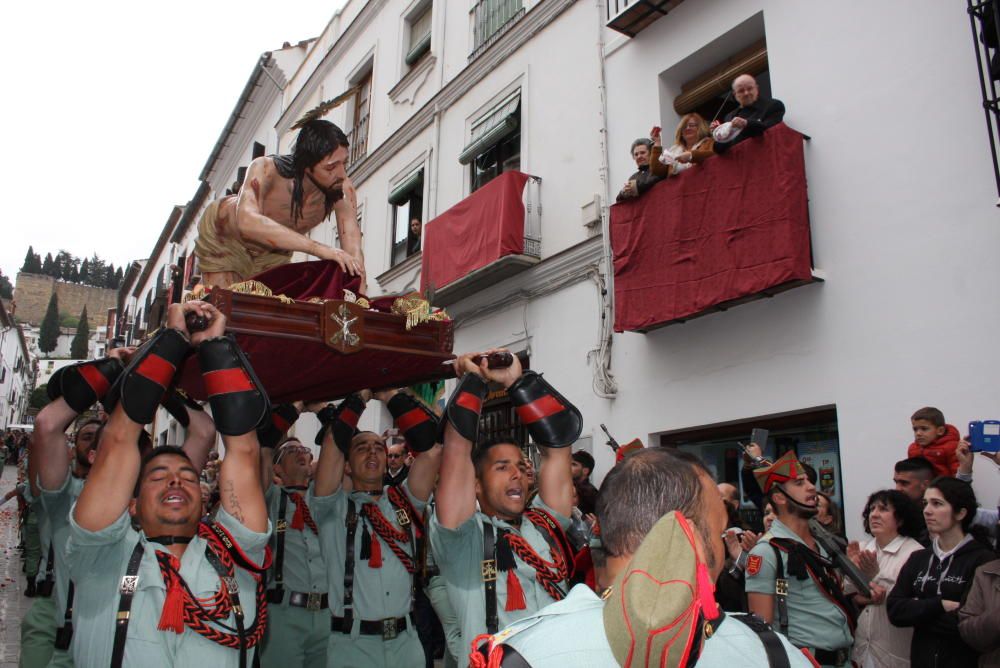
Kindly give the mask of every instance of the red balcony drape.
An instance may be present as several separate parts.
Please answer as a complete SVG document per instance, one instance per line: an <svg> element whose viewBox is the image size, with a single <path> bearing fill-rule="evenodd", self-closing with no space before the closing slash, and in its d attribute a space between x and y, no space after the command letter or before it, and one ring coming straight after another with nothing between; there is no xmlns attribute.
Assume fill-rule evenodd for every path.
<svg viewBox="0 0 1000 668"><path fill-rule="evenodd" d="M516 171L503 173L425 225L422 249L421 291L430 286L439 289L468 274L505 256L524 253L524 209L522 194L529 175Z"/></svg>
<svg viewBox="0 0 1000 668"><path fill-rule="evenodd" d="M795 281L811 279L811 253L802 134L780 123L758 138L743 141L723 156L715 156L698 166L658 184L640 198L611 206L610 225L615 277L615 332L643 330L694 316L714 307Z"/></svg>

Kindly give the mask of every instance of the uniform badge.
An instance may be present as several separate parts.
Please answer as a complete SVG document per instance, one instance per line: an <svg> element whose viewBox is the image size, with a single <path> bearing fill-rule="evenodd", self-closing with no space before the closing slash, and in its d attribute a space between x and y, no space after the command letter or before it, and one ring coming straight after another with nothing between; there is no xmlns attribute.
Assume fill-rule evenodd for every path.
<svg viewBox="0 0 1000 668"><path fill-rule="evenodd" d="M763 559L761 555L750 555L747 564L747 575L753 576L759 573L762 565Z"/></svg>

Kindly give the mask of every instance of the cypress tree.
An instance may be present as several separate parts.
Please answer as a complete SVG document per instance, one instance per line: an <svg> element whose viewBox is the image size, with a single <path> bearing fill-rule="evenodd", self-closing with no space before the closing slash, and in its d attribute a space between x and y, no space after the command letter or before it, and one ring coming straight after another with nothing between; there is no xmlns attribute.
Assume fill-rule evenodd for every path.
<svg viewBox="0 0 1000 668"><path fill-rule="evenodd" d="M70 356L74 359L88 359L89 339L90 335L88 318L86 305L84 305L74 337L71 343L71 349Z"/></svg>
<svg viewBox="0 0 1000 668"><path fill-rule="evenodd" d="M32 246L29 246L21 271L27 273L36 273L41 269L39 257L34 252Z"/></svg>
<svg viewBox="0 0 1000 668"><path fill-rule="evenodd" d="M55 291L52 292L46 313L40 328L38 344L40 351L47 354L55 350L58 344L58 340L60 333L60 320L58 308L58 297Z"/></svg>
<svg viewBox="0 0 1000 668"><path fill-rule="evenodd" d="M58 278L54 261L51 253L47 253L41 267L41 273L50 276Z"/></svg>

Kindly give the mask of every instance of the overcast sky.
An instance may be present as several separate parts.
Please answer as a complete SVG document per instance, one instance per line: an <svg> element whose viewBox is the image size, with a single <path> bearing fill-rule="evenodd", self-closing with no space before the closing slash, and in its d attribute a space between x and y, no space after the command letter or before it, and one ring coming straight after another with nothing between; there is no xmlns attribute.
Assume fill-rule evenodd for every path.
<svg viewBox="0 0 1000 668"><path fill-rule="evenodd" d="M197 179L261 53L318 35L345 0L243 0L236 2L177 0L166 3L107 1L57 2L9 2L0 12L0 40L6 57L4 94L0 117L5 155L0 164L2 207L0 214L0 269L13 281L30 243L40 255L64 249L81 258L95 253L118 266L148 256L174 204L187 204L198 186Z"/></svg>

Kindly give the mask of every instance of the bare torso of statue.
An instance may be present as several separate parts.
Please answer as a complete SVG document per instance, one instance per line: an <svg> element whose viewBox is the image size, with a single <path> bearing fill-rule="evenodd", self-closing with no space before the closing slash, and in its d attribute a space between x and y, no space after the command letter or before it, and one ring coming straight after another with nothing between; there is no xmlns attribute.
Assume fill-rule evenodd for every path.
<svg viewBox="0 0 1000 668"><path fill-rule="evenodd" d="M292 156L260 157L251 163L239 194L225 197L210 204L201 218L196 249L206 287L227 286L289 261L294 252L298 251L337 262L345 273L362 276L362 292L365 292L364 262L353 187L346 175L347 148L345 143L319 157L311 166L295 169ZM341 248L329 247L305 236L314 228L329 218L331 213L335 216ZM332 125L324 121L314 121L323 130Z"/></svg>

